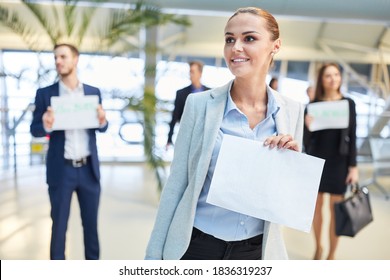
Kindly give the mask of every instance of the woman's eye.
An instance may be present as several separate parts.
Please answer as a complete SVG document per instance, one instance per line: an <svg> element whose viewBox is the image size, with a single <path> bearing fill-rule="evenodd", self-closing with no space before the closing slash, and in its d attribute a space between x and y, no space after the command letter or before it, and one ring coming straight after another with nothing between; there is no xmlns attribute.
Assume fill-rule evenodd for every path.
<svg viewBox="0 0 390 280"><path fill-rule="evenodd" d="M225 38L225 43L234 43L234 39L230 37L226 37L228 38Z"/></svg>
<svg viewBox="0 0 390 280"><path fill-rule="evenodd" d="M254 41L256 39L252 36L247 36L246 38L245 36L245 41L250 42Z"/></svg>

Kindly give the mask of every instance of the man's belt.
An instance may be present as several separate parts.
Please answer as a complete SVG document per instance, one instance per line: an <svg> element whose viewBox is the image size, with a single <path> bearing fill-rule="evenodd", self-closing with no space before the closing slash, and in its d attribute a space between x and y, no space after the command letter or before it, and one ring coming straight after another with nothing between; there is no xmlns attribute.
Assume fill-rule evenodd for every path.
<svg viewBox="0 0 390 280"><path fill-rule="evenodd" d="M65 161L66 163L71 165L76 168L81 167L87 164L90 158L89 155L88 157L84 157L79 159L74 160L70 159L65 159Z"/></svg>

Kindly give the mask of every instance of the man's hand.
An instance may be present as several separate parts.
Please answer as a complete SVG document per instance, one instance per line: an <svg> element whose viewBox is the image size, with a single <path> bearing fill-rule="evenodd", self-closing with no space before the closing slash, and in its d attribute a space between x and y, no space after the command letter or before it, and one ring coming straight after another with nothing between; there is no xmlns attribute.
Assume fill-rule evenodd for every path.
<svg viewBox="0 0 390 280"><path fill-rule="evenodd" d="M48 105L47 110L43 115L42 117L43 125L46 131L48 131L52 130L52 127L55 119L54 116L54 112L51 106L49 106Z"/></svg>
<svg viewBox="0 0 390 280"><path fill-rule="evenodd" d="M106 118L106 114L101 104L99 104L97 110L98 117L99 123L100 126L104 126L107 122Z"/></svg>

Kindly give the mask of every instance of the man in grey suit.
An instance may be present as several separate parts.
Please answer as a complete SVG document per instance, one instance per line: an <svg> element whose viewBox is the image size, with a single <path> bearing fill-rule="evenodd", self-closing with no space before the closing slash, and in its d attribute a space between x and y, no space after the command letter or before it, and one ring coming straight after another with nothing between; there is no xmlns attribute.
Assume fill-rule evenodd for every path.
<svg viewBox="0 0 390 280"><path fill-rule="evenodd" d="M77 78L77 65L79 57L79 52L73 45L65 44L59 44L54 47L55 64L60 80L52 85L44 88L38 89L35 98L35 108L30 129L33 136L38 137L49 135L49 146L46 159L46 178L51 206L52 230L50 248L50 259L65 259L65 242L72 195L75 191L78 197L84 234L85 259L99 259L98 220L98 210L100 195L100 173L95 131L103 132L107 130L108 124L101 103L101 95L99 89L82 83ZM86 95L98 95L99 103L96 114L100 125L99 129L92 129L52 130L55 119L55 115L51 106L51 97L58 96L69 98Z"/></svg>

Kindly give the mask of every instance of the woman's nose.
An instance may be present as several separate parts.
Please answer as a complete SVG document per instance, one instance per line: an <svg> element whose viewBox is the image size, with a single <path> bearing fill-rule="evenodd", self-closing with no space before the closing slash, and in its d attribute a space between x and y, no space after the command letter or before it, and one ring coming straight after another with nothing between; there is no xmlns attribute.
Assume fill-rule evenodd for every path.
<svg viewBox="0 0 390 280"><path fill-rule="evenodd" d="M235 42L233 46L233 51L241 51L243 50L243 46L241 41L239 40L235 41Z"/></svg>

